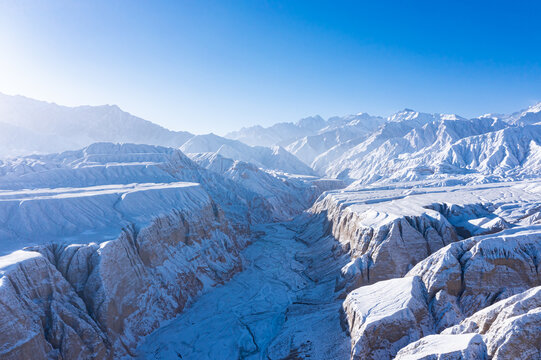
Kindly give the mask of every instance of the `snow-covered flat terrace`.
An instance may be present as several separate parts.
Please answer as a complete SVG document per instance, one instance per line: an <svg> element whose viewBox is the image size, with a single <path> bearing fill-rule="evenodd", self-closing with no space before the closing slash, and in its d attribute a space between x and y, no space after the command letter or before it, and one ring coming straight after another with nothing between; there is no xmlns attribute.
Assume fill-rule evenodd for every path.
<svg viewBox="0 0 541 360"><path fill-rule="evenodd" d="M210 198L199 184L191 182L175 182L171 183L143 183L121 184L78 187L47 188L27 190L0 190L0 255L25 247L53 242L72 243L100 242L116 238L126 226L142 227L158 217L169 214L173 211L192 211L200 209L210 203Z"/></svg>
<svg viewBox="0 0 541 360"><path fill-rule="evenodd" d="M337 204L342 208L362 215L362 225L373 226L387 222L403 216L419 216L428 212L433 204L445 204L451 206L483 205L490 211L511 222L515 222L537 209L541 208L541 180L530 181L493 183L478 185L424 188L414 188L410 186L401 186L382 188L348 189L328 192L327 199ZM464 215L469 218L469 213Z"/></svg>
<svg viewBox="0 0 541 360"><path fill-rule="evenodd" d="M121 184L116 184L82 187L47 188L37 189L9 190L0 190L0 201L10 201L17 200L21 201L32 200L73 198L122 193L124 196L129 193L140 191L154 190L175 189L200 186L199 184L190 182L176 182L174 183L143 183Z"/></svg>

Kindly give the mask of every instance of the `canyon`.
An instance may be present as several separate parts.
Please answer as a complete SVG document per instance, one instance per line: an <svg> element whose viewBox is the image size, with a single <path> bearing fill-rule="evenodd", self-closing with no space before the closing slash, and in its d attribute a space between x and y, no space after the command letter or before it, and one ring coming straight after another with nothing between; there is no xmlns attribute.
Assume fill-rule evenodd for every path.
<svg viewBox="0 0 541 360"><path fill-rule="evenodd" d="M92 134L74 139L73 149L22 149L0 160L0 315L0 359L537 359L541 359L541 151L541 106L504 116L486 115L472 120L449 114L424 114L407 109L385 118L361 114L325 119L314 117L264 128L241 129L224 137L171 132L112 107L66 108L19 98L0 97L4 120L17 121L19 128L44 130L39 120L18 121L17 117L35 117L39 111L56 120L47 135L71 137L67 129L57 132L72 115L81 120L79 132ZM114 126L132 125L123 138L108 139L93 127L82 126L104 116ZM144 143L143 131L151 132L150 141Z"/></svg>

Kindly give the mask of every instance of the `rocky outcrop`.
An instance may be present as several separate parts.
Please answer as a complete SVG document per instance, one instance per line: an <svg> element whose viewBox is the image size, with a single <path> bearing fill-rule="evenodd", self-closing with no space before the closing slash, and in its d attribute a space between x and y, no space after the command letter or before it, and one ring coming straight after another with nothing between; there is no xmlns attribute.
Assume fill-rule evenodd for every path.
<svg viewBox="0 0 541 360"><path fill-rule="evenodd" d="M452 244L432 255L418 264L408 272L407 276L420 276L427 287L432 315L436 321L436 329L440 331L457 323L476 312L500 300L525 291L530 288L541 285L541 277L538 272L541 250L541 227L534 226L526 229L520 228L507 230L495 235L489 235L472 238Z"/></svg>
<svg viewBox="0 0 541 360"><path fill-rule="evenodd" d="M0 258L1 275L0 280L0 313L2 317L0 324L0 358L5 359L44 359L53 358L74 359L109 358L111 354L108 347L108 339L94 319L88 313L85 304L62 275L47 259L37 252L27 251L17 251L9 255Z"/></svg>
<svg viewBox="0 0 541 360"><path fill-rule="evenodd" d="M470 188L409 190L405 189L363 190L332 192L313 206L312 211L328 221L327 233L335 238L352 261L342 268L342 286L346 288L362 286L347 295L344 308L352 343L352 358L445 359L506 359L521 356L520 349L524 348L524 359L539 358L539 307L533 294L523 295L532 287L540 286L539 263L541 259L541 227L531 221L539 211L539 185L534 182L495 188L488 186ZM438 249L444 229L454 236L453 241ZM422 320L428 325L419 330L420 321L409 315L426 308ZM412 290L418 282L424 296ZM383 280L392 276L402 278ZM396 315L399 310L406 315ZM409 267L409 272L400 272ZM470 237L457 242L462 237Z"/></svg>
<svg viewBox="0 0 541 360"><path fill-rule="evenodd" d="M44 358L56 354L69 358L100 358L130 356L139 339L159 327L162 322L173 317L208 288L226 281L243 268L238 252L247 245L246 237L235 233L222 212L213 202L208 202L194 212L175 211L141 228L134 226L126 228L117 239L99 244L62 245L56 244L34 247L32 252L21 252L35 254L30 260L19 262L16 257L11 257L10 274L3 277L0 298L27 304L5 306L1 313L4 318L12 318L10 308L20 309L20 314L5 324L12 324L6 335L19 342L4 346L3 355L14 354L13 358L29 352L35 354L32 358ZM43 314L40 321L36 314ZM19 341L28 338L26 344ZM45 289L37 288L37 283ZM22 279L17 281L7 279Z"/></svg>
<svg viewBox="0 0 541 360"><path fill-rule="evenodd" d="M486 344L488 354L492 360L503 359L536 359L541 357L541 287L536 287L522 293L500 301L478 312L464 320L459 324L443 331L443 334L456 334L446 336L462 336L457 334L463 334L474 333L481 334Z"/></svg>
<svg viewBox="0 0 541 360"><path fill-rule="evenodd" d="M336 199L336 194L331 194L316 203L311 211L320 217L324 217L329 224L329 231L340 243L344 251L349 253L351 262L342 269L345 286L349 289L383 280L405 275L414 265L434 252L459 239L454 228L439 212L427 209L421 212L413 211L409 215L397 214L386 209L379 210L377 205L371 206L369 201L360 206L343 203ZM393 199L381 200L388 201Z"/></svg>
<svg viewBox="0 0 541 360"><path fill-rule="evenodd" d="M349 294L343 304L344 313L350 333L352 346L351 359L375 359L380 360L393 358L400 349L408 344L421 338L426 335L433 333L433 326L429 312L428 307L426 290L420 278L416 277L410 277L382 281L372 285L360 287Z"/></svg>
<svg viewBox="0 0 541 360"><path fill-rule="evenodd" d="M444 330L441 334L427 336L406 346L398 352L396 359L487 359L499 360L508 359L517 359L521 360L541 358L541 295L541 287L536 287L519 294L505 299L477 312L457 325Z"/></svg>
<svg viewBox="0 0 541 360"><path fill-rule="evenodd" d="M541 280L537 271L541 250L541 227L508 229L498 234L481 236L454 243L440 250L418 264L403 278L382 281L356 289L345 298L344 309L352 341L352 359L376 358L381 359L390 358L396 355L396 359L530 359L539 357L541 353L541 339L539 330L541 326Z"/></svg>

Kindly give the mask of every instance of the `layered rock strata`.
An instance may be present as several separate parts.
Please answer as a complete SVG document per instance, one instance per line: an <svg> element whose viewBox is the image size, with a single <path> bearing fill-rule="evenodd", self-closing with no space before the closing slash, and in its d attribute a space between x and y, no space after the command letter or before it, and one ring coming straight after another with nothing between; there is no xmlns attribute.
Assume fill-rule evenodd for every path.
<svg viewBox="0 0 541 360"><path fill-rule="evenodd" d="M34 354L33 358L61 357L66 358L107 358L131 355L140 338L160 326L163 321L172 318L208 288L227 281L243 267L238 252L247 245L247 235L236 232L218 206L207 196L204 202L199 194L198 201L185 208L173 209L169 212L158 216L148 223L136 223L123 229L116 239L99 243L71 244L54 243L34 246L28 249L4 256L0 262L4 263L0 289L0 297L3 301L2 317L9 320L2 323L3 346L0 350L2 357L20 358L26 354ZM10 343L8 339L19 339Z"/></svg>

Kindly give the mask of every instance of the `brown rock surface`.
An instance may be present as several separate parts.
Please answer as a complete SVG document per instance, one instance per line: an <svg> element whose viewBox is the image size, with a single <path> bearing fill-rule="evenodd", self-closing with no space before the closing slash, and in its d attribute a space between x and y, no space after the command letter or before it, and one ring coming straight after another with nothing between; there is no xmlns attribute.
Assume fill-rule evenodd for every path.
<svg viewBox="0 0 541 360"><path fill-rule="evenodd" d="M524 229L519 228L507 230L497 234L476 237L452 244L432 255L418 264L409 272L408 276L420 276L427 287L432 314L436 320L436 331L440 331L459 322L465 318L486 307L500 300L527 290L532 287L541 285L541 277L538 272L541 249L541 229L538 225Z"/></svg>
<svg viewBox="0 0 541 360"><path fill-rule="evenodd" d="M400 349L408 344L433 332L433 326L427 305L426 290L419 277L410 277L381 281L375 284L361 287L348 294L343 305L345 315L350 333L352 346L351 359L375 359L380 360L393 358Z"/></svg>
<svg viewBox="0 0 541 360"><path fill-rule="evenodd" d="M66 358L103 358L135 355L131 353L140 339L180 312L206 289L225 282L243 268L238 252L248 244L246 238L234 231L222 212L211 202L196 211L187 213L179 211L157 218L148 226L138 229L134 226L125 229L117 239L99 244L65 245L54 244L34 247L35 252L19 251L13 254L22 254L22 260L30 254L36 255L21 262L17 256L7 255L5 262L11 270L3 276L0 314L5 318L15 316L12 322L5 322L1 340L4 355L15 359L30 353L34 354L33 358L61 357ZM16 308L15 315L9 314Z"/></svg>
<svg viewBox="0 0 541 360"><path fill-rule="evenodd" d="M37 252L18 251L0 258L2 276L0 280L0 311L2 318L0 325L0 359L36 359L55 358L74 359L109 358L110 354L107 345L107 339L96 322L88 314L84 303L56 268L45 258Z"/></svg>
<svg viewBox="0 0 541 360"><path fill-rule="evenodd" d="M458 334L475 333L482 334L488 350L488 354L493 360L504 359L541 359L541 287L535 287L520 294L507 298L479 311L464 320L459 324L443 331L444 334Z"/></svg>

